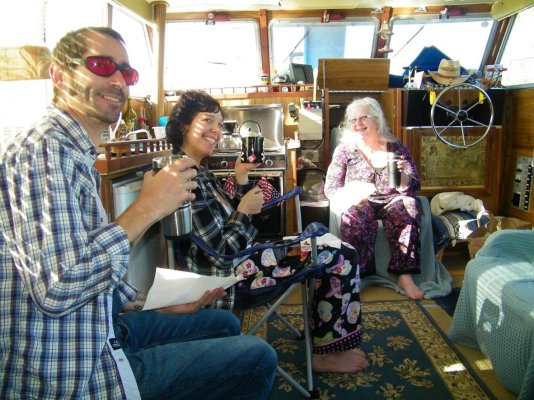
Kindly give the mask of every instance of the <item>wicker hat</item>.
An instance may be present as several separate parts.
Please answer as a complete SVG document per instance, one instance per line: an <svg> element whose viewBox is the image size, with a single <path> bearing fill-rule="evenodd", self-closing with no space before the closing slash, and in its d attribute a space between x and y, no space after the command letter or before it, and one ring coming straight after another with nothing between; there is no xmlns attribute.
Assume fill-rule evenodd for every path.
<svg viewBox="0 0 534 400"><path fill-rule="evenodd" d="M461 75L461 68L460 64L458 60L452 60L442 59L439 64L438 71L429 71L430 74L433 80L440 84L444 85L448 85L459 84L465 82L469 77L469 75Z"/></svg>

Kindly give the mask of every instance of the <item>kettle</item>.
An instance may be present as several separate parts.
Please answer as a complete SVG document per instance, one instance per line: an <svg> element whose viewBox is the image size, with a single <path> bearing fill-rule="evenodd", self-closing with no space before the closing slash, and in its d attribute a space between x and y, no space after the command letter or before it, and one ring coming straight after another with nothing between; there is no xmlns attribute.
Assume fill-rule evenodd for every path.
<svg viewBox="0 0 534 400"><path fill-rule="evenodd" d="M217 147L219 151L226 152L237 152L241 150L242 142L241 137L238 132L236 132L237 121L233 120L228 120L222 122L223 130L222 137L219 142Z"/></svg>

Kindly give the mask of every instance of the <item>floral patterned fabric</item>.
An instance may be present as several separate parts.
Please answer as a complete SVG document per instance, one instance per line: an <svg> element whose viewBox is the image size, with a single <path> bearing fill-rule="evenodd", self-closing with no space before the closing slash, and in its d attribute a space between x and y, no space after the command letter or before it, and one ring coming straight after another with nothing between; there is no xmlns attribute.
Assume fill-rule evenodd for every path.
<svg viewBox="0 0 534 400"><path fill-rule="evenodd" d="M360 346L362 332L358 256L354 248L346 243L342 243L340 249L323 245L318 245L318 262L324 265L322 278L316 279L316 295L314 296L312 336L314 353L325 353L345 351ZM299 246L288 249L267 249L254 253L246 259L241 261L235 269L235 274L246 278L236 285L236 295L235 308L250 308L254 304L263 304L269 300L265 296L273 297L273 286L279 285L285 280L289 279L308 265L310 261L310 253L302 251Z"/></svg>
<svg viewBox="0 0 534 400"><path fill-rule="evenodd" d="M340 232L341 239L353 245L357 250L360 260L360 269L362 277L375 274L374 245L376 240L378 225L378 220L382 220L391 251L391 259L387 271L395 275L420 273L420 251L419 247L420 231L420 214L415 196L420 187L415 164L407 147L399 142L387 142L387 152L397 152L408 161L407 173L413 177L408 188L403 191L388 187L388 175L387 168L376 169L372 167L357 149L348 144L342 143L336 147L327 174L325 186L325 193L328 198L332 198L336 192L350 182L356 181L373 184L375 188L374 192L358 205L352 206L346 211L341 214L341 221Z"/></svg>

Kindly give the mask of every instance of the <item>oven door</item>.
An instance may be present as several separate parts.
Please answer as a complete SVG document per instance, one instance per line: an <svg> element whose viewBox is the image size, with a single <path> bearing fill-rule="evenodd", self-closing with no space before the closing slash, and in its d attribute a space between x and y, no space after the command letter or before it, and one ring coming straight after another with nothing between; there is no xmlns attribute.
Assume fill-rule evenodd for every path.
<svg viewBox="0 0 534 400"><path fill-rule="evenodd" d="M258 214L253 216L252 221L253 225L258 229L258 234L257 239L277 239L285 236L285 205L283 201L279 206L273 207ZM249 172L249 181L254 184L264 177L282 196L284 193L284 171L257 170ZM227 171L213 171L223 185L228 176L234 174Z"/></svg>

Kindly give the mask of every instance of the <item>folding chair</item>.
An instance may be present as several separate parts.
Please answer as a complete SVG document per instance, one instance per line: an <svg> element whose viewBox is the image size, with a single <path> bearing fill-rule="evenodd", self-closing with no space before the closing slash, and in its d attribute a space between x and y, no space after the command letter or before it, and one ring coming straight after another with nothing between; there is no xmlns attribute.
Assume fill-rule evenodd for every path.
<svg viewBox="0 0 534 400"><path fill-rule="evenodd" d="M300 198L301 188L297 187L279 198L264 204L264 208L275 206L281 202L294 197L297 214L297 227L300 235L282 243L276 242L261 243L232 255L221 254L217 253L196 236L192 234L192 239L199 248L211 255L229 259L241 258L268 248L287 247L296 245L307 239L311 240L311 251L309 264L286 280L282 281L276 286L258 289L258 293L264 295L270 291L272 296L266 296L263 303L254 305L250 308L262 305L268 306L268 310L262 317L246 334L254 334L271 316L275 315L295 333L300 340L304 334L306 359L306 374L307 388L305 388L280 366L277 367L278 373L300 392L306 398L314 397L312 366L312 343L310 333L310 308L313 303L313 284L307 284L323 274L324 264L317 264L317 237L327 234L328 230L323 224L315 222L309 224L303 232L300 211ZM301 286L304 329L303 334L297 329L278 312L278 308L282 305L295 289Z"/></svg>

